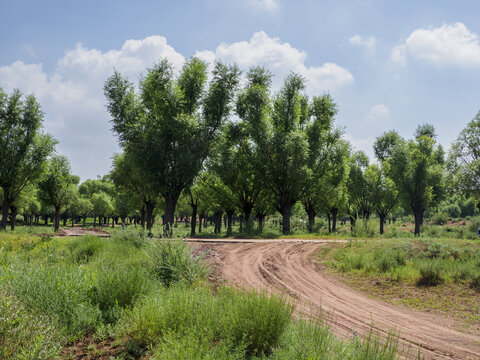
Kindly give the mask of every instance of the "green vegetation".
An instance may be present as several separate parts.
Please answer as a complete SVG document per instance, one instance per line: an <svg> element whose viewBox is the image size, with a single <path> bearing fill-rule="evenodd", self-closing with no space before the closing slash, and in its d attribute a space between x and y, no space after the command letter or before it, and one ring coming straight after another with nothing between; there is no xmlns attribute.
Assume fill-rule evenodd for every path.
<svg viewBox="0 0 480 360"><path fill-rule="evenodd" d="M341 340L335 337L321 321L316 322L294 321L292 317L293 305L284 298L251 291L247 292L224 287L213 288L205 279L208 273L205 263L181 240L154 240L147 238L143 231L117 230L112 238L106 239L90 236L67 238L4 234L0 235L0 261L3 265L0 269L0 353L3 358L19 358L52 359L86 336L92 336L99 344L103 339L112 338L120 348L120 358L135 358L145 354L153 358L216 359L277 359L298 358L316 354L317 358L386 359L396 359L396 341L392 338L385 343L373 335L366 339ZM302 337L309 340L302 344ZM39 341L30 341L33 336Z"/></svg>

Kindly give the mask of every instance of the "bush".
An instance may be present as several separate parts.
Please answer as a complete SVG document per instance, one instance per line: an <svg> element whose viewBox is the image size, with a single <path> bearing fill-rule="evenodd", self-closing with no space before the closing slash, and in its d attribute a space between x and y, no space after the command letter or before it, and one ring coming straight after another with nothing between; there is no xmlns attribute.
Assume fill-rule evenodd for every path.
<svg viewBox="0 0 480 360"><path fill-rule="evenodd" d="M479 274L475 277L474 277L471 283L471 287L477 291L480 292L480 274Z"/></svg>
<svg viewBox="0 0 480 360"><path fill-rule="evenodd" d="M385 252L377 261L377 265L378 269L382 272L386 272L398 266L398 263L394 256L390 253L389 252Z"/></svg>
<svg viewBox="0 0 480 360"><path fill-rule="evenodd" d="M417 284L421 286L436 286L444 282L441 266L436 262L428 262L420 265L419 268L420 273L420 277Z"/></svg>
<svg viewBox="0 0 480 360"><path fill-rule="evenodd" d="M443 212L441 213L437 213L433 215L431 219L434 224L438 225L442 225L446 224L449 219L449 214Z"/></svg>
<svg viewBox="0 0 480 360"><path fill-rule="evenodd" d="M374 237L377 233L378 229L377 228L377 222L373 219L365 220L367 219L358 219L352 232L352 235L363 238L372 237Z"/></svg>
<svg viewBox="0 0 480 360"><path fill-rule="evenodd" d="M227 327L226 332L235 345L240 345L245 346L246 355L269 355L274 347L278 344L280 337L291 320L291 315L293 310L293 306L286 302L283 298L267 296L265 293L248 292L242 293L238 292L236 296L232 296L230 300L232 302L225 312L227 321L224 323Z"/></svg>
<svg viewBox="0 0 480 360"><path fill-rule="evenodd" d="M84 236L73 239L68 245L68 248L70 252L72 258L75 262L84 263L88 262L90 259L92 257L103 249L105 243L104 239L95 236L89 235Z"/></svg>
<svg viewBox="0 0 480 360"><path fill-rule="evenodd" d="M134 266L104 266L99 269L95 275L95 285L91 293L92 301L97 304L102 312L105 323L113 323L117 318L122 309L132 306L137 298L146 292L147 288L147 278L145 270Z"/></svg>
<svg viewBox="0 0 480 360"><path fill-rule="evenodd" d="M163 240L152 243L146 252L149 260L149 264L154 274L164 285L169 286L176 282L185 281L191 284L198 279L205 277L208 273L208 269L201 261L201 257L195 257L185 241L179 240Z"/></svg>
<svg viewBox="0 0 480 360"><path fill-rule="evenodd" d="M143 248L147 243L148 239L146 231L142 228L131 228L129 229L123 229L118 231L113 235L112 240L122 243L130 244L137 248Z"/></svg>

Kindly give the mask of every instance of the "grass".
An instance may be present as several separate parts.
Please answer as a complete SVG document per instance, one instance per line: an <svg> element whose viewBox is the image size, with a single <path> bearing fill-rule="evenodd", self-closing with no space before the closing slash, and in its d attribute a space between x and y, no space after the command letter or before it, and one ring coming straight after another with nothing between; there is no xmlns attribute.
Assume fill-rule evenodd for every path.
<svg viewBox="0 0 480 360"><path fill-rule="evenodd" d="M321 321L313 322L294 321L292 317L293 306L283 298L260 293L211 286L206 279L208 269L184 242L176 240L152 240L131 229L127 231L116 230L110 239L87 236L74 238L35 236L27 234L0 234L0 358L28 358L49 359L67 353L88 338L88 353L108 355L109 350L117 359L137 358L143 355L159 359L279 359L304 358L310 354L316 358L335 359L396 359L396 341L381 339L373 335L366 339L340 340ZM111 347L100 346L108 337L119 346ZM302 345L302 339L308 340Z"/></svg>

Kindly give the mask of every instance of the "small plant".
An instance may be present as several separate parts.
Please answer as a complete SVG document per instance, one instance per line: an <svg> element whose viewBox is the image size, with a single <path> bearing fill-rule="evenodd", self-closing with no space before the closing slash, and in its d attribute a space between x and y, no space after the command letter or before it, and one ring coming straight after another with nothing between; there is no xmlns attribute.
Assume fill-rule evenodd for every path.
<svg viewBox="0 0 480 360"><path fill-rule="evenodd" d="M421 286L436 286L444 282L444 279L441 270L442 270L438 263L434 262L428 262L420 265L419 269L420 273L420 277L417 284Z"/></svg>
<svg viewBox="0 0 480 360"><path fill-rule="evenodd" d="M146 252L153 273L164 285L169 286L174 283L181 281L185 281L191 284L198 279L205 277L208 273L208 269L201 261L201 257L195 257L185 241L179 240L163 240L152 243Z"/></svg>
<svg viewBox="0 0 480 360"><path fill-rule="evenodd" d="M104 239L94 236L88 235L86 236L78 237L73 240L68 244L68 248L74 261L80 263L85 263L89 261L91 257L102 250L104 246Z"/></svg>
<svg viewBox="0 0 480 360"><path fill-rule="evenodd" d="M113 237L113 241L118 241L124 243L130 244L137 248L142 248L146 244L148 239L146 231L142 228L134 228L130 229L124 229L116 232Z"/></svg>

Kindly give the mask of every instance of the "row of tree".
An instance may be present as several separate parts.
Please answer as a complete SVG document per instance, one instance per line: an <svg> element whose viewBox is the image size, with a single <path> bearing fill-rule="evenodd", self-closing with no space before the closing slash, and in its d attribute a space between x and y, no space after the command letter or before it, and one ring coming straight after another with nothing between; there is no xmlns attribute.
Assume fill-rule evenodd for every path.
<svg viewBox="0 0 480 360"><path fill-rule="evenodd" d="M447 157L442 147L436 143L435 128L427 123L418 127L412 139L403 139L395 130L378 137L373 148L378 163L372 164L364 153L353 150L334 123L337 107L330 95L309 97L305 93L305 79L293 73L287 76L281 89L274 94L271 89L272 75L264 68L254 67L242 78L238 67L217 63L208 79L207 65L198 59L191 58L177 76L166 59L149 70L137 88L117 71L108 79L104 89L114 131L118 138L123 152L115 156L110 174L101 180L89 180L78 186L78 177L71 175L67 158L52 155L56 143L49 135L41 133L42 112L34 97L30 96L23 100L18 90L9 96L0 91L0 184L3 194L1 227L5 229L9 212L14 219L21 203L24 214L53 209L55 228L58 229L61 213L69 213L72 218L91 216L105 218L137 218L150 232L156 215L162 212L165 235L172 235L175 215L190 209L191 231L195 235L197 217L201 221L210 214L219 230L224 217L230 234L235 213L248 231L255 215L261 228L267 216L276 212L280 213L283 232L290 232L290 219L294 205L301 202L308 217L308 230L313 231L316 216L327 216L331 232L336 230L337 219L347 217L353 227L358 217L368 219L373 213L379 217L381 234L386 218L406 209L415 217L415 234L419 234L426 211L436 206L448 194L460 193L473 197L480 207L480 112L463 130Z"/></svg>

